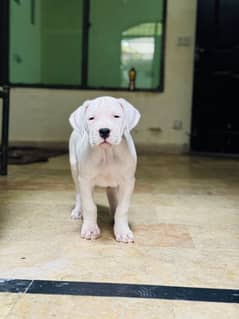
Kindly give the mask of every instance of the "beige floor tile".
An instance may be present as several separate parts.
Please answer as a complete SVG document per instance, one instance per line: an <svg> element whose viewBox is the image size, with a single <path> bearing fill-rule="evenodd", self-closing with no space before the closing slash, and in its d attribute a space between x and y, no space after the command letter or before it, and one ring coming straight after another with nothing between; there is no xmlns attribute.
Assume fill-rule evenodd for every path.
<svg viewBox="0 0 239 319"><path fill-rule="evenodd" d="M0 293L0 319L5 319L19 299L19 295L15 294L4 293Z"/></svg>
<svg viewBox="0 0 239 319"><path fill-rule="evenodd" d="M169 319L174 318L173 309L169 302L157 300L114 298L92 297L70 296L58 296L36 295L25 295L16 305L6 319L46 319L54 318L69 319L67 318L76 319L82 318L85 319L98 319L102 318L117 319L143 319L148 318L152 319L165 318Z"/></svg>
<svg viewBox="0 0 239 319"><path fill-rule="evenodd" d="M169 284L176 281L176 270L168 255L164 256L160 249L155 248L155 253L150 255L143 247L137 244L131 245L125 245L113 241L112 234L95 241L86 241L81 239L78 230L73 233L69 232L63 236L59 235L48 240L24 241L19 241L16 246L15 241L7 242L2 242L2 249L0 254L0 258L3 262L0 263L0 270L1 276L6 278L57 279L87 281L126 282L136 283Z"/></svg>
<svg viewBox="0 0 239 319"><path fill-rule="evenodd" d="M208 249L200 250L194 249L196 250L175 250L174 257L174 262L176 269L178 284L182 286L204 287L215 288L228 288L238 289L239 285L239 273L238 250L218 250Z"/></svg>
<svg viewBox="0 0 239 319"><path fill-rule="evenodd" d="M239 305L237 304L212 303L200 302L193 302L175 301L173 303L174 315L174 319L230 319L237 319L239 315Z"/></svg>
<svg viewBox="0 0 239 319"><path fill-rule="evenodd" d="M188 225L209 226L234 225L238 224L238 219L239 203L238 196L226 196L190 195L187 196L171 194L159 194L154 196L152 205L155 207L158 221L162 223L175 221L175 223Z"/></svg>
<svg viewBox="0 0 239 319"><path fill-rule="evenodd" d="M148 247L152 246L159 247L172 247L189 248L193 248L194 246L191 236L186 226L182 225L172 224L140 224L133 227L136 234L136 240L138 245L144 245Z"/></svg>
<svg viewBox="0 0 239 319"><path fill-rule="evenodd" d="M237 250L239 247L239 224L234 224L228 225L223 223L222 219L220 225L213 225L189 226L190 232L196 247L200 249L204 249L204 248L217 250L218 249L233 249Z"/></svg>

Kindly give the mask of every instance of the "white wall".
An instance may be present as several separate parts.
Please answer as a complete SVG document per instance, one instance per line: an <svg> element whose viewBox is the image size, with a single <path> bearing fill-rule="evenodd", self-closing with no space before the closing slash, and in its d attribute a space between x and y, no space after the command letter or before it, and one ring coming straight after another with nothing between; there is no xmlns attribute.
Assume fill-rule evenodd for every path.
<svg viewBox="0 0 239 319"><path fill-rule="evenodd" d="M127 99L141 111L142 115L142 119L134 133L136 143L140 145L150 145L159 149L166 148L174 148L179 150L188 145L190 128L192 88L195 24L196 0L168 0L167 28L166 43L165 87L163 93L95 91L67 90L35 89L17 88L11 89L11 110L10 133L10 141L61 142L67 141L71 130L68 121L69 114L79 105L85 100L102 95L111 95L117 97L123 97ZM178 43L180 37L184 37L190 42L188 46L179 46ZM173 128L175 120L182 121L182 129L176 130Z"/></svg>

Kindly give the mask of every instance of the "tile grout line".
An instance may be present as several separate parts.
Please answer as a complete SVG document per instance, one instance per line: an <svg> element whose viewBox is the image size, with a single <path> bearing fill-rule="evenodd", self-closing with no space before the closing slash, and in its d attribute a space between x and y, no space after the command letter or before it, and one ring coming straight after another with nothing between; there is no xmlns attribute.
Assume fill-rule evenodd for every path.
<svg viewBox="0 0 239 319"><path fill-rule="evenodd" d="M29 290L34 282L34 280L31 280L28 286L27 286L22 294L27 294Z"/></svg>
<svg viewBox="0 0 239 319"><path fill-rule="evenodd" d="M7 319L10 314L15 307L17 303L18 303L21 298L20 293L15 303L13 303L5 317L2 319Z"/></svg>

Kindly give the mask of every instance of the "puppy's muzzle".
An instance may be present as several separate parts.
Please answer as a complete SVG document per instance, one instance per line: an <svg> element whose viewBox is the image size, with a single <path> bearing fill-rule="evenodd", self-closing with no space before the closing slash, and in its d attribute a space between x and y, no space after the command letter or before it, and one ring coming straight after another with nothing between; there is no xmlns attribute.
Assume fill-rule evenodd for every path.
<svg viewBox="0 0 239 319"><path fill-rule="evenodd" d="M101 128L100 130L99 128L99 133L100 137L102 137L104 139L108 138L110 134L110 129L108 128Z"/></svg>

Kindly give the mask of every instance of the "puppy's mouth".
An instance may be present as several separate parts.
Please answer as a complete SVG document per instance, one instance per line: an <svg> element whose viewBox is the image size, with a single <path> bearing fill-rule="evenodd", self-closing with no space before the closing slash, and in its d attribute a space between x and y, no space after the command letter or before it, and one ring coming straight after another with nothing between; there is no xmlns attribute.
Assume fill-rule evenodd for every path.
<svg viewBox="0 0 239 319"><path fill-rule="evenodd" d="M103 142L100 143L100 145L110 145L112 144L108 142L107 139L104 139Z"/></svg>

